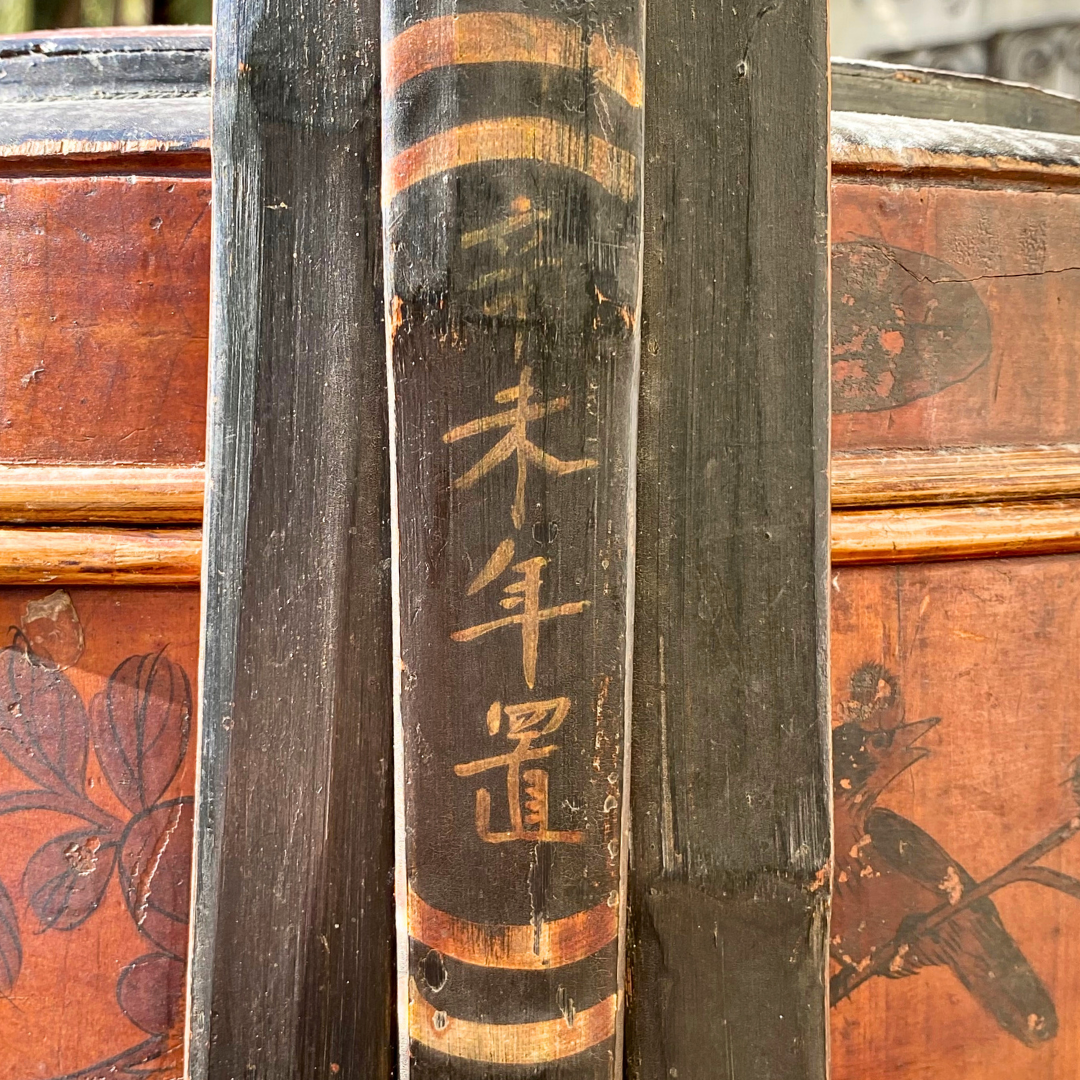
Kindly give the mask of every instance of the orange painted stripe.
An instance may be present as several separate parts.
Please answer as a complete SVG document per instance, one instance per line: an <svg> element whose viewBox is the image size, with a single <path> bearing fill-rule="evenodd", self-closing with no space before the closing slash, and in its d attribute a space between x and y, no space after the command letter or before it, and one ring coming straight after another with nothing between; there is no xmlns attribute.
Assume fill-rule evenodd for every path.
<svg viewBox="0 0 1080 1080"><path fill-rule="evenodd" d="M482 1063L505 1065L543 1064L579 1053L608 1039L614 1034L618 1004L616 994L568 1018L516 1024L488 1024L454 1018L436 1009L420 995L414 980L410 979L409 1026L411 1038L421 1044L452 1056Z"/></svg>
<svg viewBox="0 0 1080 1080"><path fill-rule="evenodd" d="M408 931L412 938L456 960L477 966L518 970L545 970L576 962L590 956L616 938L618 932L618 908L604 903L562 919L542 923L538 938L532 925L485 925L460 919L432 907L410 889L408 900Z"/></svg>
<svg viewBox="0 0 1080 1080"><path fill-rule="evenodd" d="M432 18L410 26L387 45L384 60L385 93L392 94L407 81L427 71L444 66L504 62L536 63L583 71L587 67L598 82L623 97L631 106L642 107L643 85L639 55L624 45L610 44L598 33L583 42L580 28L560 21L504 12L478 12Z"/></svg>
<svg viewBox="0 0 1080 1080"><path fill-rule="evenodd" d="M424 179L460 166L500 160L530 160L572 169L589 177L611 193L629 202L636 196L639 180L636 156L596 136L581 134L564 123L541 117L507 117L468 123L430 137L402 151L388 161L383 171L383 205L387 205L401 192Z"/></svg>

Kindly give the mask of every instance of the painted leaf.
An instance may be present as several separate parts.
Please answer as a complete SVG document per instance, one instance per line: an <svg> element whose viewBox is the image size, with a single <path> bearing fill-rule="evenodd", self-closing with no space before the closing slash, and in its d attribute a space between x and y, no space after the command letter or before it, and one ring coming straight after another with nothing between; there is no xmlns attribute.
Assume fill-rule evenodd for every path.
<svg viewBox="0 0 1080 1080"><path fill-rule="evenodd" d="M120 974L116 990L118 1004L128 1019L149 1034L167 1034L177 1027L183 1016L183 998L185 986L185 965L182 960L163 954L149 954L140 957L127 966Z"/></svg>
<svg viewBox="0 0 1080 1080"><path fill-rule="evenodd" d="M23 889L31 908L45 929L70 930L82 924L99 906L108 884L116 857L117 841L93 832L79 831L57 837L42 845L29 861L23 876Z"/></svg>
<svg viewBox="0 0 1080 1080"><path fill-rule="evenodd" d="M964 380L985 363L990 354L991 332L989 315L975 287L953 267L930 256L875 241L858 241L834 245L832 259L832 405L835 413L868 412L893 409L938 392Z"/></svg>
<svg viewBox="0 0 1080 1080"><path fill-rule="evenodd" d="M15 907L4 885L0 881L0 995L6 995L11 992L20 974L22 963L22 947Z"/></svg>
<svg viewBox="0 0 1080 1080"><path fill-rule="evenodd" d="M91 718L97 755L108 782L120 800L134 813L148 809L163 795L182 764L189 740L192 705L190 682L183 668L159 652L126 658L113 672L105 690L95 697L91 705Z"/></svg>
<svg viewBox="0 0 1080 1080"><path fill-rule="evenodd" d="M185 797L157 805L133 818L123 835L119 866L119 878L128 909L138 928L147 938L174 957L183 958L187 950L193 827L193 798Z"/></svg>
<svg viewBox="0 0 1080 1080"><path fill-rule="evenodd" d="M64 672L38 662L33 653L17 645L0 650L0 749L9 761L40 786L51 791L84 795L89 735L88 718L80 696Z"/></svg>
<svg viewBox="0 0 1080 1080"><path fill-rule="evenodd" d="M70 1072L53 1080L119 1080L124 1077L128 1080L176 1080L183 1075L183 1038L154 1035L120 1052L76 1072Z"/></svg>

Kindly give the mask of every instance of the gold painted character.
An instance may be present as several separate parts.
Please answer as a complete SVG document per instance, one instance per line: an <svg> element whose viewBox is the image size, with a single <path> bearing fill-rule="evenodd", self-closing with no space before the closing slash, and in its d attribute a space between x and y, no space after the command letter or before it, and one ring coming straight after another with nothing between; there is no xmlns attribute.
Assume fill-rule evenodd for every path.
<svg viewBox="0 0 1080 1080"><path fill-rule="evenodd" d="M510 752L454 766L457 776L468 777L499 767L507 770L507 794L510 824L509 832L493 832L490 827L491 795L485 787L476 791L475 818L477 833L487 843L501 843L517 840L565 843L581 843L584 832L553 830L549 828L548 772L539 768L521 769L524 763L549 757L559 748L555 743L536 747L537 741L555 732L567 718L571 705L570 698L558 697L551 699L504 706L496 700L487 712L487 727L491 736L500 733L504 711L508 722L507 738L516 744ZM525 788L522 800L522 781Z"/></svg>
<svg viewBox="0 0 1080 1080"><path fill-rule="evenodd" d="M523 673L528 688L533 690L535 683L540 623L547 620L582 613L589 605L588 599L541 608L539 598L542 571L549 561L540 555L514 565L512 569L523 578L506 586L503 591L508 595L499 602L506 610L523 609L518 613L452 632L451 639L456 642L470 642L500 628L517 625L521 627Z"/></svg>
<svg viewBox="0 0 1080 1080"><path fill-rule="evenodd" d="M530 463L558 476L596 467L597 461L589 458L570 461L558 459L530 442L527 436L527 425L552 413L566 409L570 400L566 395L546 401L531 402L536 393L531 383L531 367L523 366L518 384L495 394L497 403L515 403L513 408L476 419L455 428L443 435L444 442L451 443L501 428L510 430L468 471L453 481L454 489L469 489L494 468L516 454L517 466L517 480L515 497L511 512L512 521L518 530L523 526L525 511L525 485L528 467Z"/></svg>

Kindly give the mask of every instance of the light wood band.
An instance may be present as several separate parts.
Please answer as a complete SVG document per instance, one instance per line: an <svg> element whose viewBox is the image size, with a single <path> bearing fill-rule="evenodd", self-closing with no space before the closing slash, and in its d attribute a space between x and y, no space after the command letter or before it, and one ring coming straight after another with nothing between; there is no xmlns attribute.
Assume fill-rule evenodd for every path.
<svg viewBox="0 0 1080 1080"><path fill-rule="evenodd" d="M0 528L0 584L131 585L195 584L199 582L202 550L201 530L197 528L161 530L131 529L112 529Z"/></svg>
<svg viewBox="0 0 1080 1080"><path fill-rule="evenodd" d="M836 455L833 462L832 562L839 565L1050 553L1080 550L1080 498L1040 498L1036 496L1080 495L1080 446L935 452L909 451ZM201 529L0 528L0 584L195 584L200 579ZM0 466L0 521L163 522L197 521L201 517L203 476L200 468Z"/></svg>
<svg viewBox="0 0 1080 1080"><path fill-rule="evenodd" d="M1023 500L1080 495L1080 445L1059 445L1053 446L964 448L944 450L895 450L834 453L831 464L831 501L834 508L865 507Z"/></svg>
<svg viewBox="0 0 1080 1080"><path fill-rule="evenodd" d="M941 450L890 450L834 453L831 466L831 499L834 509L1037 499L1080 495L1080 445L1053 446L968 448ZM200 466L0 465L0 523L194 523L202 520L204 469Z"/></svg>
<svg viewBox="0 0 1080 1080"><path fill-rule="evenodd" d="M203 467L48 465L0 465L0 521L15 523L76 522L135 522L146 523L199 522L202 516L204 476Z"/></svg>
<svg viewBox="0 0 1080 1080"><path fill-rule="evenodd" d="M417 1042L449 1056L493 1065L534 1065L557 1061L581 1052L610 1038L614 1034L618 1009L617 995L613 995L575 1014L554 1019L514 1024L493 1024L450 1017L427 1002L420 993L414 980L410 978L409 987L411 1007L409 1015L410 1035Z"/></svg>
<svg viewBox="0 0 1080 1080"><path fill-rule="evenodd" d="M834 512L831 531L833 565L925 561L1014 555L1029 555L1080 551L1080 499L1000 503L985 503L962 506L931 506Z"/></svg>
<svg viewBox="0 0 1080 1080"><path fill-rule="evenodd" d="M410 937L457 960L478 966L516 970L546 970L577 962L593 954L615 939L618 933L619 906L604 902L594 907L557 920L542 922L538 929L531 924L490 926L461 919L430 906L410 888L408 895L408 925Z"/></svg>

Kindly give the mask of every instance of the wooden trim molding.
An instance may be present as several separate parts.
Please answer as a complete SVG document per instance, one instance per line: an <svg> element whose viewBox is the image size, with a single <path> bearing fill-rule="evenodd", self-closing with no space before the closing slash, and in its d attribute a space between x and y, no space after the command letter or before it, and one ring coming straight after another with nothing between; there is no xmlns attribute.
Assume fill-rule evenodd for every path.
<svg viewBox="0 0 1080 1080"><path fill-rule="evenodd" d="M1080 446L839 453L832 460L832 561L834 565L1040 554L1080 550ZM13 523L90 522L164 523L197 522L201 519L204 480L202 467L0 465L0 521ZM200 529L0 528L0 584L195 584L198 580L203 538Z"/></svg>
<svg viewBox="0 0 1080 1080"><path fill-rule="evenodd" d="M199 522L202 518L204 471L202 467L48 465L0 465L0 522L22 523L69 522L128 522L150 523Z"/></svg>
<svg viewBox="0 0 1080 1080"><path fill-rule="evenodd" d="M831 464L831 501L833 508L843 508L1022 500L1074 496L1080 496L1080 446L1067 444L1052 446L958 448L945 450L895 450L833 453Z"/></svg>
<svg viewBox="0 0 1080 1080"><path fill-rule="evenodd" d="M855 61L833 58L831 69L832 106L835 111L868 114L882 114L946 121L959 121L1058 134L1080 135L1080 102L1068 96L1027 85L979 76L864 60Z"/></svg>
<svg viewBox="0 0 1080 1080"><path fill-rule="evenodd" d="M38 32L0 38L3 77L0 87L0 167L40 165L42 157L62 160L139 155L141 168L147 154L194 160L175 162L174 166L208 166L210 102L209 97L210 39L207 28L169 29L158 27L145 32L132 27L99 35L86 30Z"/></svg>
<svg viewBox="0 0 1080 1080"><path fill-rule="evenodd" d="M60 584L67 585L147 585L198 584L202 553L201 529L196 528L157 530L133 529L38 529L0 528L0 585Z"/></svg>
<svg viewBox="0 0 1080 1080"><path fill-rule="evenodd" d="M831 462L831 501L834 509L1005 501L1080 496L1080 445L1065 444L1056 446L951 448L944 450L880 450L834 453ZM205 476L203 466L78 465L0 464L0 523L198 523L202 518Z"/></svg>
<svg viewBox="0 0 1080 1080"><path fill-rule="evenodd" d="M836 111L832 113L831 158L834 171L917 173L931 172L962 173L966 178L974 175L1046 182L1080 180L1080 138L983 124Z"/></svg>
<svg viewBox="0 0 1080 1080"><path fill-rule="evenodd" d="M986 503L963 506L930 506L835 512L831 517L832 565L903 562L1060 553L1080 550L1080 498L1039 501Z"/></svg>

